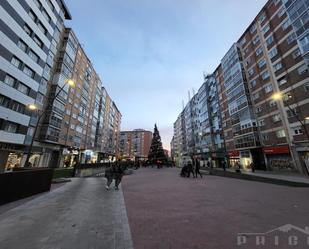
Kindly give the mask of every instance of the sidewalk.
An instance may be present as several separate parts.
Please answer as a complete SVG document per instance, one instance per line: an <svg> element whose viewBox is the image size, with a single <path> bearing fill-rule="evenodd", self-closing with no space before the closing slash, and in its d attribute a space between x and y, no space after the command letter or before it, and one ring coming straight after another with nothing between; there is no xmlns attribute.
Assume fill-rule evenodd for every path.
<svg viewBox="0 0 309 249"><path fill-rule="evenodd" d="M236 178L246 180L258 181L263 182L275 184L291 186L298 187L309 187L309 177L304 176L300 174L292 172L283 172L263 171L259 171L253 172L249 171L241 170L241 173L236 173L234 169L228 169L224 172L222 168L218 168L210 169L204 168L201 171L207 172L211 175Z"/></svg>
<svg viewBox="0 0 309 249"><path fill-rule="evenodd" d="M101 248L108 249L133 249L130 230L128 222L122 190L118 191L111 190L106 192L105 187L106 179L97 177L96 178L83 178L75 179L52 191L41 195L12 209L5 211L0 214L0 241L1 249L17 249L21 248L42 249L56 249L54 248L69 249Z"/></svg>

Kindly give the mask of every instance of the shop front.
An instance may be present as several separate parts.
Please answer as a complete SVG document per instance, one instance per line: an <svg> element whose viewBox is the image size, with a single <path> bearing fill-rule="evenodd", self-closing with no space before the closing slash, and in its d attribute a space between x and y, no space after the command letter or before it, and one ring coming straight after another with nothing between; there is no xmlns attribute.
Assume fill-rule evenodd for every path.
<svg viewBox="0 0 309 249"><path fill-rule="evenodd" d="M238 151L229 151L228 154L228 167L234 168L238 162L239 164L240 162L240 152Z"/></svg>
<svg viewBox="0 0 309 249"><path fill-rule="evenodd" d="M263 148L263 153L265 154L267 161L267 166L270 170L279 171L293 171L297 170L293 167L292 159L290 151L289 146L276 146L274 147L267 147Z"/></svg>

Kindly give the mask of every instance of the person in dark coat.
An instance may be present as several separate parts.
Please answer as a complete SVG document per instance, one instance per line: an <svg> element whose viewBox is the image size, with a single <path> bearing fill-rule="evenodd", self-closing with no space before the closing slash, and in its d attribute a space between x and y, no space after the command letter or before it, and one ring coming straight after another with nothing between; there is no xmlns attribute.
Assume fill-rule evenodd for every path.
<svg viewBox="0 0 309 249"><path fill-rule="evenodd" d="M188 174L188 169L187 165L186 165L182 167L180 175L182 177L186 177Z"/></svg>
<svg viewBox="0 0 309 249"><path fill-rule="evenodd" d="M105 178L107 179L106 190L109 190L109 188L112 182L114 177L114 172L113 174L114 168L113 166L115 165L113 165L109 167L105 170Z"/></svg>
<svg viewBox="0 0 309 249"><path fill-rule="evenodd" d="M124 175L125 167L119 160L115 165L114 170L115 187L115 190L119 190L119 185L121 182L123 175Z"/></svg>
<svg viewBox="0 0 309 249"><path fill-rule="evenodd" d="M222 166L224 171L226 171L226 161L223 161Z"/></svg>
<svg viewBox="0 0 309 249"><path fill-rule="evenodd" d="M195 175L197 179L198 173L202 179L202 174L200 172L200 165L199 161L195 160Z"/></svg>
<svg viewBox="0 0 309 249"><path fill-rule="evenodd" d="M190 160L187 164L188 172L187 177L189 178L192 172L193 178L195 178L195 175L193 170L193 166L191 162Z"/></svg>

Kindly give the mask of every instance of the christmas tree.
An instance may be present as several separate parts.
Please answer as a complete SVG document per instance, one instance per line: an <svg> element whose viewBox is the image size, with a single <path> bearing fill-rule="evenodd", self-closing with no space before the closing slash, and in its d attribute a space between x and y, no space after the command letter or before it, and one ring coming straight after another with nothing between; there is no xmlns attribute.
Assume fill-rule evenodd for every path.
<svg viewBox="0 0 309 249"><path fill-rule="evenodd" d="M156 124L155 124L153 136L150 149L148 156L148 159L150 163L154 163L155 164L167 162L167 159L163 149L160 135L158 130Z"/></svg>

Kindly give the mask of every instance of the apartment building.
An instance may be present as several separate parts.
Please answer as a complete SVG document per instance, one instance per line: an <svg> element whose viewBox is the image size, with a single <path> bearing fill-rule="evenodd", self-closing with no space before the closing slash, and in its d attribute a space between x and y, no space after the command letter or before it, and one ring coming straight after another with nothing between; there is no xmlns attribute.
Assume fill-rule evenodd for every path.
<svg viewBox="0 0 309 249"><path fill-rule="evenodd" d="M121 131L120 134L120 142L119 147L120 157L123 159L136 160L147 160L149 151L150 149L152 138L152 132L141 129L136 129L132 131Z"/></svg>
<svg viewBox="0 0 309 249"><path fill-rule="evenodd" d="M257 169L284 170L294 170L305 173L309 172L309 138L308 134L309 128L309 106L308 40L308 1L298 0L269 0L258 14L239 39L230 49L223 58L213 74L215 78L214 84L217 91L210 94L218 99L223 136L224 148L229 165L232 166L239 161L244 169L249 169L252 161ZM210 108L202 99L212 90L205 90L203 84L199 92L200 103L199 105L201 126L195 133L203 136L205 142L204 151L211 151L212 146L211 140L215 135L213 125L206 127L207 121L207 113ZM188 122L190 108L186 107L185 124L192 124L192 119ZM195 139L197 148L202 147L200 139ZM191 134L192 127L196 129L193 125L187 125L186 129ZM206 133L211 134L207 139ZM213 109L210 113L214 113Z"/></svg>
<svg viewBox="0 0 309 249"><path fill-rule="evenodd" d="M291 24L291 20L285 7L281 1L268 1L238 42L240 46L244 61L245 69L249 82L249 90L251 95L260 135L260 139L264 154L266 164L273 168L278 168L304 171L304 161L300 158L305 156L306 145L309 139L306 135L306 130L308 126L305 119L308 115L308 99L309 95L308 88L308 69L301 51L300 44L297 40L300 33L297 35ZM273 98L277 94L283 95L278 99Z"/></svg>
<svg viewBox="0 0 309 249"><path fill-rule="evenodd" d="M49 0L45 1L33 0L21 0L19 1L0 1L0 14L1 18L0 23L1 34L0 80L0 166L22 165L22 159L25 159L24 153L31 141L38 118L34 113L26 109L29 104L35 104L41 108L48 97L48 82L50 79L50 71L53 66L64 20L72 18L64 2L60 0ZM34 151L41 153L41 148L34 147ZM33 163L38 164L37 158L33 158Z"/></svg>
<svg viewBox="0 0 309 249"><path fill-rule="evenodd" d="M0 95L0 165L5 167L18 166L23 166L26 160L28 149L35 135L30 161L33 166L56 167L72 164L77 161L82 162L98 161L105 157L106 152L116 155L119 139L121 115L116 105L108 95L99 77L73 31L64 26L65 19L70 20L71 16L63 1L57 0L20 0L16 1L0 1L1 30ZM35 105L37 109L32 111L28 108L29 104ZM67 84L73 81L74 85ZM108 144L104 143L108 140Z"/></svg>
<svg viewBox="0 0 309 249"><path fill-rule="evenodd" d="M111 160L115 160L119 155L120 132L121 120L122 115L119 110L115 103L110 97L107 92L105 88L103 88L103 110L104 108L103 118L102 144L101 149L102 153L102 157L107 158Z"/></svg>
<svg viewBox="0 0 309 249"><path fill-rule="evenodd" d="M224 142L223 137L219 102L218 89L215 74L204 75L204 82L196 94L194 94L179 116L174 124L174 135L173 140L172 155L177 164L180 162L182 157L189 157L193 156L201 162L205 164L210 161L215 165L220 165L225 158Z"/></svg>

